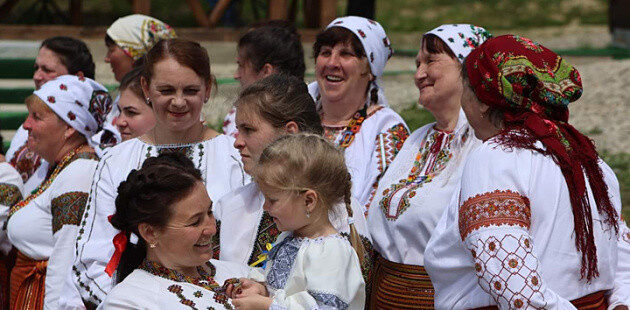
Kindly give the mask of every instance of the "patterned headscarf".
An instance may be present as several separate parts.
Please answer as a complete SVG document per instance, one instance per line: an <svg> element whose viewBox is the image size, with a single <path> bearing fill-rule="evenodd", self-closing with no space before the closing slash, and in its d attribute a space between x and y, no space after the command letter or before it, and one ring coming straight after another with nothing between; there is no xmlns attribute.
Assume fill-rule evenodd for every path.
<svg viewBox="0 0 630 310"><path fill-rule="evenodd" d="M340 17L332 21L326 28L339 27L348 29L358 38L367 56L371 72L375 79L370 86L369 93L376 87L378 98L377 102L384 106L389 106L382 90L379 86L381 77L382 77L386 63L393 54L391 43L383 27L377 22L366 18L355 16L347 16L345 17ZM319 88L316 82L309 84L309 93L316 99L319 95Z"/></svg>
<svg viewBox="0 0 630 310"><path fill-rule="evenodd" d="M72 75L62 75L46 83L38 90L33 93L40 98L44 103L69 125L85 136L87 140L91 143L91 137L102 129L107 115L112 109L113 102L105 87L91 79Z"/></svg>
<svg viewBox="0 0 630 310"><path fill-rule="evenodd" d="M168 25L159 20L149 16L138 14L134 14L117 19L107 30L106 32L123 51L135 61L146 54L156 43L162 39L168 39L176 37L175 31Z"/></svg>
<svg viewBox="0 0 630 310"><path fill-rule="evenodd" d="M451 50L461 63L463 62L470 52L488 39L493 36L487 31L484 28L468 24L445 24L425 33L425 35L432 34L440 38Z"/></svg>
<svg viewBox="0 0 630 310"><path fill-rule="evenodd" d="M618 230L616 219L616 212L611 203L601 169L598 164L599 158L592 141L568 123L568 104L578 99L582 93L582 84L578 71L557 54L530 39L514 35L505 35L488 40L469 54L465 61L466 73L472 89L481 102L504 113L504 128L494 140L507 147L517 147L533 150L552 157L560 167L568 187L572 206L576 237L576 247L582 254L582 277L586 276L589 281L598 276L596 248L592 230L592 217L586 185L585 172L597 206L598 212L603 213L606 223ZM544 144L544 149L536 146L537 140Z"/></svg>

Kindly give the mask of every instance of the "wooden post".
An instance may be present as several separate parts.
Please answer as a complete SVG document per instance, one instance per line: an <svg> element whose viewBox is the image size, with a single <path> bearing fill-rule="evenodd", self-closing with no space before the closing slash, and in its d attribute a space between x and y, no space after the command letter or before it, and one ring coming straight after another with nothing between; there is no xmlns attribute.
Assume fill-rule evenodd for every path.
<svg viewBox="0 0 630 310"><path fill-rule="evenodd" d="M208 18L201 4L198 0L185 0L192 11L195 18L199 26L205 27L209 27L210 25Z"/></svg>
<svg viewBox="0 0 630 310"><path fill-rule="evenodd" d="M70 0L70 2L69 7L71 24L74 25L82 25L83 20L82 17L82 0Z"/></svg>
<svg viewBox="0 0 630 310"><path fill-rule="evenodd" d="M287 0L269 0L269 2L268 19L273 20L286 20L287 18Z"/></svg>
<svg viewBox="0 0 630 310"><path fill-rule="evenodd" d="M137 14L151 15L151 4L150 0L133 0L132 5L132 11Z"/></svg>
<svg viewBox="0 0 630 310"><path fill-rule="evenodd" d="M209 21L210 27L214 27L219 22L225 11L228 7L231 1L232 0L219 0L215 5L211 12L209 16Z"/></svg>
<svg viewBox="0 0 630 310"><path fill-rule="evenodd" d="M319 24L320 28L326 27L326 26L336 18L336 0L320 0L320 15Z"/></svg>

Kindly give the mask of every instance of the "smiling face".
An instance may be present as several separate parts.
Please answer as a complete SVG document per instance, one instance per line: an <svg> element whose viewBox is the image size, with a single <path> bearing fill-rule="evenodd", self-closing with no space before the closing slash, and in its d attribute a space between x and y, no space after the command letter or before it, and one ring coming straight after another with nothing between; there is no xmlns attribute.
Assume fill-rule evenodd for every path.
<svg viewBox="0 0 630 310"><path fill-rule="evenodd" d="M181 132L186 131L200 122L200 115L203 105L210 94L210 84L188 67L180 64L174 59L169 57L161 60L154 65L153 70L153 74L150 82L143 77L141 80L144 95L150 99L156 119L156 128L172 132Z"/></svg>
<svg viewBox="0 0 630 310"><path fill-rule="evenodd" d="M116 118L115 123L124 141L140 136L155 126L155 117L151 108L143 99L139 97L130 89L126 89L121 92L118 104L120 115Z"/></svg>
<svg viewBox="0 0 630 310"><path fill-rule="evenodd" d="M65 136L66 132L70 127L60 118L43 102L38 97L32 96L26 100L28 112L28 116L23 125L24 129L28 131L28 137L27 144L28 148L50 162L54 161L60 151L61 147L66 139Z"/></svg>
<svg viewBox="0 0 630 310"><path fill-rule="evenodd" d="M368 84L372 78L366 56L359 58L353 50L352 45L348 42L344 43L338 43L332 47L330 46L323 46L317 56L315 65L316 77L322 98L322 100L329 102L342 102L350 100L357 97L365 98Z"/></svg>
<svg viewBox="0 0 630 310"><path fill-rule="evenodd" d="M39 89L42 85L48 81L53 79L59 76L64 75L69 73L65 65L61 61L60 57L56 53L49 49L45 47L41 47L39 51L35 61L33 79L36 89Z"/></svg>
<svg viewBox="0 0 630 310"><path fill-rule="evenodd" d="M238 149L241 155L244 170L250 175L258 162L259 157L265 147L284 133L282 130L275 128L268 122L261 117L253 107L243 104L237 109L236 120L236 125L239 133L234 143L234 147Z"/></svg>
<svg viewBox="0 0 630 310"><path fill-rule="evenodd" d="M417 70L414 76L415 85L419 90L419 104L434 114L446 110L459 109L459 103L461 96L462 89L461 84L461 65L458 60L451 58L447 53L431 53L427 51L425 44L423 44L422 48L418 53L416 59Z"/></svg>
<svg viewBox="0 0 630 310"><path fill-rule="evenodd" d="M284 190L280 190L263 183L259 183L258 185L265 199L263 206L263 208L272 218L278 229L282 231L298 231L309 224L309 220L306 216L306 206L305 204L304 193L296 193Z"/></svg>
<svg viewBox="0 0 630 310"><path fill-rule="evenodd" d="M107 45L107 53L104 60L105 62L110 64L113 73L116 81L120 82L127 73L132 70L133 66L133 58L132 58L124 52L124 50L114 43L115 44L109 43Z"/></svg>
<svg viewBox="0 0 630 310"><path fill-rule="evenodd" d="M198 181L190 192L182 199L170 206L171 216L164 228L160 229L156 228L156 248L149 248L162 265L168 268L179 270L196 266L200 266L212 258L212 238L216 233L216 221L212 213L212 203L202 182Z"/></svg>

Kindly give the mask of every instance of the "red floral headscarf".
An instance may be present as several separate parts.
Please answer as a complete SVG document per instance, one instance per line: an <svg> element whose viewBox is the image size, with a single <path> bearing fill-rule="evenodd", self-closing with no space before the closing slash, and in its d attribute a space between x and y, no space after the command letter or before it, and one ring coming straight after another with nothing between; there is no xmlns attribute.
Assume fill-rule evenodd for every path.
<svg viewBox="0 0 630 310"><path fill-rule="evenodd" d="M578 99L582 93L582 85L579 72L561 57L552 51L529 39L514 35L505 35L490 39L469 54L464 64L470 85L479 100L483 103L504 113L504 129L493 139L503 146L530 149L552 157L560 167L568 187L572 206L576 237L576 247L582 254L582 277L586 276L588 281L598 276L596 248L592 230L592 215L586 187L586 178L594 195L598 212L603 213L607 224L618 230L616 219L617 215L610 201L608 190L598 163L599 157L591 140L567 123L569 115L568 104ZM537 140L543 144L544 148L536 147Z"/></svg>

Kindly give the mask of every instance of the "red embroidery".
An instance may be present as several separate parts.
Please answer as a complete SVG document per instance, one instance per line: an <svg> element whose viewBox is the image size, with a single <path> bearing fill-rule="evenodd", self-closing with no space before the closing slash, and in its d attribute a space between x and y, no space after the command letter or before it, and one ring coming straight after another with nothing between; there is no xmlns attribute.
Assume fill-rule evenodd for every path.
<svg viewBox="0 0 630 310"><path fill-rule="evenodd" d="M499 225L520 226L529 230L531 214L528 198L510 190L502 191L498 190L471 197L465 201L459 210L459 228L462 241L474 230L492 225L501 226Z"/></svg>

